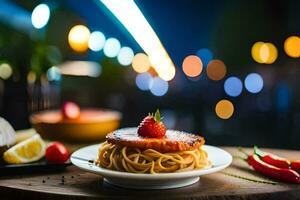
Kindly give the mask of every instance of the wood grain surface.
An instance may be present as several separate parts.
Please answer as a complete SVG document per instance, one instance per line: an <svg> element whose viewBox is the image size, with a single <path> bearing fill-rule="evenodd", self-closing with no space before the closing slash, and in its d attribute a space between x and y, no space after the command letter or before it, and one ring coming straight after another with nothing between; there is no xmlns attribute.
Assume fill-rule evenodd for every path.
<svg viewBox="0 0 300 200"><path fill-rule="evenodd" d="M0 200L13 199L29 199L33 200L38 199L144 199L188 199L192 200L199 199L211 200L220 199L285 199L289 200L296 199L300 199L300 185L272 182L275 180L271 180L254 172L245 162L239 159L235 159L230 167L220 172L214 174L202 176L200 181L190 186L176 189L158 190L136 190L119 188L108 184L104 182L101 176L88 173L78 169L74 166L68 167L65 171L53 173L47 173L14 175L0 174ZM277 150L267 149L280 155L295 159L300 157L300 151ZM242 156L235 147L223 147L234 156Z"/></svg>

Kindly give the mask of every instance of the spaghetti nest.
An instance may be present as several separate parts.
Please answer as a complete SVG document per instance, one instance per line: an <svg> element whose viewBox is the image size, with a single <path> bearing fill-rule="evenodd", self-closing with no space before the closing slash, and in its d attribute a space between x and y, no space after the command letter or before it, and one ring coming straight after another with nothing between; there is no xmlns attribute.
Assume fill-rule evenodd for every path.
<svg viewBox="0 0 300 200"><path fill-rule="evenodd" d="M98 158L95 162L96 165L106 168L119 171L125 171L135 173L158 173L177 172L206 168L211 166L210 162L207 154L201 147L194 150L188 151L183 151L168 153L161 153L155 150L151 149L141 150L137 148L122 146L117 145L105 142L99 149Z"/></svg>

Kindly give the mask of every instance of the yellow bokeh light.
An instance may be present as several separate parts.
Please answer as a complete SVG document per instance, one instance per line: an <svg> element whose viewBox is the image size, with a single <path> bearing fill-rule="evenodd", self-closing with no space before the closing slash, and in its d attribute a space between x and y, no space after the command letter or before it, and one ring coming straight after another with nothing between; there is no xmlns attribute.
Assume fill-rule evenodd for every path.
<svg viewBox="0 0 300 200"><path fill-rule="evenodd" d="M224 100L221 100L216 104L215 111L218 117L222 119L228 119L233 115L234 111L234 105L228 100L222 99Z"/></svg>
<svg viewBox="0 0 300 200"><path fill-rule="evenodd" d="M5 80L11 77L11 76L13 72L12 68L9 64L5 63L1 63L3 64L0 64L0 77Z"/></svg>
<svg viewBox="0 0 300 200"><path fill-rule="evenodd" d="M27 81L28 83L33 84L36 80L36 73L32 71L30 71L27 76Z"/></svg>
<svg viewBox="0 0 300 200"><path fill-rule="evenodd" d="M262 45L259 50L259 55L261 62L262 63L266 63L268 59L270 54L268 45L266 43L262 44Z"/></svg>
<svg viewBox="0 0 300 200"><path fill-rule="evenodd" d="M195 77L200 75L202 71L203 67L203 66L202 62L200 58L194 55L189 55L191 56L187 56L184 60L182 66L183 71L187 76L191 77Z"/></svg>
<svg viewBox="0 0 300 200"><path fill-rule="evenodd" d="M271 43L257 42L252 46L251 53L252 57L257 63L266 64L271 64L275 62L278 56L278 52L277 49L274 44Z"/></svg>
<svg viewBox="0 0 300 200"><path fill-rule="evenodd" d="M213 80L217 81L223 79L226 74L227 70L225 64L220 60L213 60L209 62L206 69L207 75L211 80Z"/></svg>
<svg viewBox="0 0 300 200"><path fill-rule="evenodd" d="M261 54L260 52L262 45L265 43L261 42L257 42L252 46L251 51L251 53L252 57L255 61L259 63L263 63L261 59Z"/></svg>
<svg viewBox="0 0 300 200"><path fill-rule="evenodd" d="M264 62L267 64L271 64L275 62L278 56L278 52L277 49L274 44L270 43L265 43L268 47L268 51L269 51L267 60Z"/></svg>
<svg viewBox="0 0 300 200"><path fill-rule="evenodd" d="M284 49L287 55L293 58L297 58L300 57L300 38L296 36L291 36L285 40L284 45Z"/></svg>
<svg viewBox="0 0 300 200"><path fill-rule="evenodd" d="M68 41L71 48L75 51L80 52L84 52L88 50L88 43L90 35L90 31L89 30L86 26L82 25L77 25L73 27L72 27L69 33L68 37Z"/></svg>
<svg viewBox="0 0 300 200"><path fill-rule="evenodd" d="M132 61L132 66L135 71L139 73L147 72L149 69L151 65L149 59L147 55L143 53L139 53L135 55Z"/></svg>

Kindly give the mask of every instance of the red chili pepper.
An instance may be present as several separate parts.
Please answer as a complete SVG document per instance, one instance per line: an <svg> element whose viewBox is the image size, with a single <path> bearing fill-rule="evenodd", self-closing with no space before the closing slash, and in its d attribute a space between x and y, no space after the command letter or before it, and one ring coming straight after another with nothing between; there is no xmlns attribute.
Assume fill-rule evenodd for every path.
<svg viewBox="0 0 300 200"><path fill-rule="evenodd" d="M291 165L290 163L291 170L292 169L298 172L299 174L300 172L300 160L290 160Z"/></svg>
<svg viewBox="0 0 300 200"><path fill-rule="evenodd" d="M254 154L249 156L247 160L249 165L251 166L257 171L264 175L283 181L288 182L296 183L300 184L300 175L295 171L290 169L284 168L279 168L271 165L261 160L258 155Z"/></svg>
<svg viewBox="0 0 300 200"><path fill-rule="evenodd" d="M291 160L284 158L278 156L270 153L264 152L260 150L255 146L254 147L254 153L260 157L263 161L269 164L277 167L282 168L292 169L299 173L300 173L300 160Z"/></svg>

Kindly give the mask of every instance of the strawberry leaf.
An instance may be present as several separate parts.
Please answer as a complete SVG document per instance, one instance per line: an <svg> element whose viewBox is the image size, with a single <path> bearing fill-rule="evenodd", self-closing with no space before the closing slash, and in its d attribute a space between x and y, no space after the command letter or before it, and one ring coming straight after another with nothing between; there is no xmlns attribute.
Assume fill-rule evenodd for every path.
<svg viewBox="0 0 300 200"><path fill-rule="evenodd" d="M159 110L160 109L157 109L154 116L154 120L157 122L160 122L161 120L161 116Z"/></svg>

